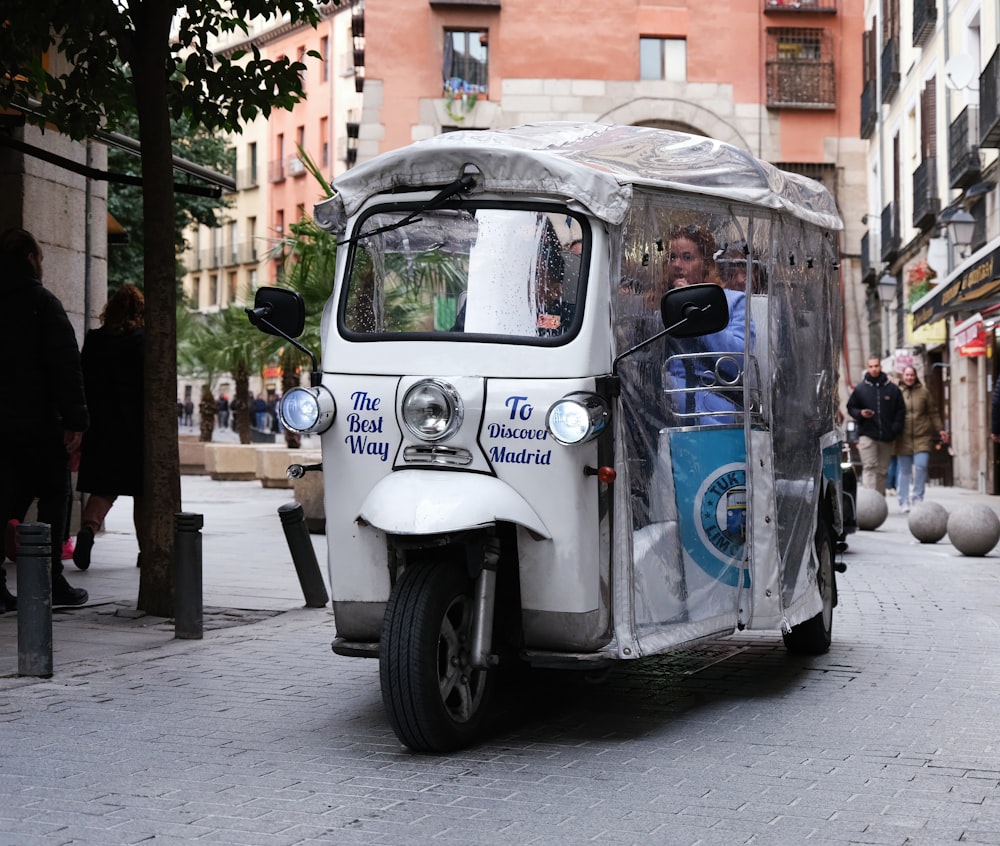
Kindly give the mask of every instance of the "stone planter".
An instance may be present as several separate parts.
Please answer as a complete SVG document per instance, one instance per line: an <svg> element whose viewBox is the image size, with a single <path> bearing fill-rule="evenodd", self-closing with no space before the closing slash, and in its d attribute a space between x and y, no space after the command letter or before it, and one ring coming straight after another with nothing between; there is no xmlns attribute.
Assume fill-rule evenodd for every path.
<svg viewBox="0 0 1000 846"><path fill-rule="evenodd" d="M270 447L264 446L257 449L256 464L257 477L264 488L293 488L293 482L287 477L286 472L289 465L294 463L303 464L320 463L320 453L315 451L304 451L300 449L290 449L280 446Z"/></svg>
<svg viewBox="0 0 1000 846"><path fill-rule="evenodd" d="M256 456L258 446L250 444L206 443L204 448L206 472L215 480L222 481L250 481L257 479Z"/></svg>
<svg viewBox="0 0 1000 846"><path fill-rule="evenodd" d="M180 471L181 475L204 475L208 473L205 464L205 449L206 443L196 438L181 436L178 445L179 449Z"/></svg>

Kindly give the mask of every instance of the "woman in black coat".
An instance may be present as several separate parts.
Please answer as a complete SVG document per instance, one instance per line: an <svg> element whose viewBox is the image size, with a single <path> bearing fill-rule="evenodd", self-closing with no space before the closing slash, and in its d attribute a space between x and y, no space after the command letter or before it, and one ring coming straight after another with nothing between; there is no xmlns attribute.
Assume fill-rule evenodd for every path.
<svg viewBox="0 0 1000 846"><path fill-rule="evenodd" d="M134 500L134 519L140 559L142 550L141 519L143 484L143 418L144 396L143 365L144 301L142 292L134 285L126 284L110 298L102 315L102 326L87 333L81 355L86 396L92 422L83 439L77 489L89 494L83 511L80 530L77 536L73 559L77 567L84 570L89 567L95 533L99 530L118 495L132 496Z"/></svg>

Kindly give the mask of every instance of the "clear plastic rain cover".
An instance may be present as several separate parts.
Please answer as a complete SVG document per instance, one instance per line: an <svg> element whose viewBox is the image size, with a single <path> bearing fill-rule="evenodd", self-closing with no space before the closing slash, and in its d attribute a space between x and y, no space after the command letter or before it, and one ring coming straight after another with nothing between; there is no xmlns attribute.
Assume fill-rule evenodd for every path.
<svg viewBox="0 0 1000 846"><path fill-rule="evenodd" d="M619 283L612 292L612 314L621 380L618 445L615 618L619 650L625 655L649 654L704 636L731 631L739 624L775 628L783 622L794 624L819 612L813 544L822 466L821 437L833 428L839 312L836 245L831 234L809 224L743 206L637 190L612 266L620 268ZM727 326L716 334L683 340L664 335L633 352L627 352L663 330L658 300L668 289L705 282L724 286L731 315Z"/></svg>

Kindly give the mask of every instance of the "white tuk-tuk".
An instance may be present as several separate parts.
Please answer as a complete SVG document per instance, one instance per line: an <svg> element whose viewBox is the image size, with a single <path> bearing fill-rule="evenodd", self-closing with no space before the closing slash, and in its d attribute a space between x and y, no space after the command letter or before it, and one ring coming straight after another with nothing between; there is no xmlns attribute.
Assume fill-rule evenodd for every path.
<svg viewBox="0 0 1000 846"><path fill-rule="evenodd" d="M339 239L336 280L322 319L322 374L282 397L279 412L284 427L321 434L329 567L338 654L378 658L384 706L397 736L414 751L446 751L477 739L504 664L599 667L606 662L641 658L742 629L780 630L790 650L820 654L829 648L836 595L835 544L850 527L842 500L841 435L835 424L841 327L838 233L842 226L832 198L819 183L778 169L729 144L677 132L630 126L550 122L501 131L454 132L381 155L334 180L335 195L315 207L315 221ZM289 290L260 289L250 320L266 331L294 338L302 329L302 303Z"/></svg>

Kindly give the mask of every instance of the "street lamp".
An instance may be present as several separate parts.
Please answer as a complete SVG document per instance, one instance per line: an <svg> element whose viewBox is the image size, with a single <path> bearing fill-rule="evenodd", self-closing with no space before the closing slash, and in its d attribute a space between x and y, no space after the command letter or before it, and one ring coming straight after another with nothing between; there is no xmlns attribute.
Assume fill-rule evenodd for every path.
<svg viewBox="0 0 1000 846"><path fill-rule="evenodd" d="M956 208L943 212L939 221L947 226L951 243L959 248L960 256L964 258L974 238L976 219L971 213L961 208Z"/></svg>
<svg viewBox="0 0 1000 846"><path fill-rule="evenodd" d="M878 294L883 314L885 318L885 333L884 340L886 358L891 352L891 335L890 308L896 297L897 289L897 279L889 273L883 273L878 282Z"/></svg>

